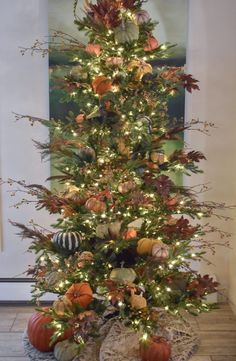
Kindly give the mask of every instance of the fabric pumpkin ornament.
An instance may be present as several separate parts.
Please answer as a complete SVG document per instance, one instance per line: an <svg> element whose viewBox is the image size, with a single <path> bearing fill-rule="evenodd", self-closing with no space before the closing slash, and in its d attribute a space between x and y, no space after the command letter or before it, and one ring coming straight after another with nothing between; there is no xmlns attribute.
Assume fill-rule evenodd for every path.
<svg viewBox="0 0 236 361"><path fill-rule="evenodd" d="M89 197L91 196L90 193L89 193L85 191L79 191L77 187L71 187L68 189L68 193L66 194L66 198L72 201L78 205L84 205Z"/></svg>
<svg viewBox="0 0 236 361"><path fill-rule="evenodd" d="M143 24L149 21L150 20L150 16L148 12L145 10L139 10L135 15L138 26L139 25Z"/></svg>
<svg viewBox="0 0 236 361"><path fill-rule="evenodd" d="M66 276L63 272L53 271L51 272L46 273L45 277L45 281L47 284L49 289L52 288L58 287L59 283L65 279L66 277Z"/></svg>
<svg viewBox="0 0 236 361"><path fill-rule="evenodd" d="M80 283L77 283L72 285L67 291L65 295L72 303L78 304L83 308L85 308L92 302L93 298L93 293L91 288L89 284L84 282Z"/></svg>
<svg viewBox="0 0 236 361"><path fill-rule="evenodd" d="M104 76L98 76L93 80L92 85L93 89L96 94L103 95L109 91L113 90L112 89L112 81L106 77Z"/></svg>
<svg viewBox="0 0 236 361"><path fill-rule="evenodd" d="M130 228L124 233L123 238L123 239L128 240L134 238L138 237L137 236L137 230L134 228Z"/></svg>
<svg viewBox="0 0 236 361"><path fill-rule="evenodd" d="M144 51L149 52L154 50L158 48L159 46L158 40L154 37L153 36L149 36L146 42L144 49Z"/></svg>
<svg viewBox="0 0 236 361"><path fill-rule="evenodd" d="M81 253L78 257L78 262L77 266L80 268L82 268L87 264L93 262L94 258L94 257L93 253L92 253L88 251L85 251Z"/></svg>
<svg viewBox="0 0 236 361"><path fill-rule="evenodd" d="M122 65L124 61L122 57L110 57L106 59L106 65L109 66L117 66Z"/></svg>
<svg viewBox="0 0 236 361"><path fill-rule="evenodd" d="M29 320L27 328L28 335L30 343L38 350L42 352L48 352L53 350L55 343L51 345L51 338L54 334L55 330L54 328L46 328L46 327L49 323L53 321L52 317L51 317L40 312L37 312L32 315ZM65 331L65 332L56 342L62 341L69 338L73 335L73 333L72 329L69 329Z"/></svg>
<svg viewBox="0 0 236 361"><path fill-rule="evenodd" d="M136 184L132 181L129 181L122 183L118 185L118 191L122 194L123 194L127 193L135 188Z"/></svg>
<svg viewBox="0 0 236 361"><path fill-rule="evenodd" d="M96 228L96 236L99 238L103 239L108 237L109 236L108 229L108 224L99 224Z"/></svg>
<svg viewBox="0 0 236 361"><path fill-rule="evenodd" d="M72 315L72 302L66 297L64 297L58 300L54 301L53 305L53 309L58 316L60 317L64 317L66 313Z"/></svg>
<svg viewBox="0 0 236 361"><path fill-rule="evenodd" d="M112 239L116 239L119 238L121 229L121 222L117 221L115 222L111 222L113 223L108 224L108 231L109 235Z"/></svg>
<svg viewBox="0 0 236 361"><path fill-rule="evenodd" d="M136 295L133 289L131 292L130 303L132 308L139 310L143 309L147 307L147 300L141 295Z"/></svg>
<svg viewBox="0 0 236 361"><path fill-rule="evenodd" d="M132 42L139 39L139 29L138 25L131 21L125 21L127 22L122 22L122 24L114 29L114 33L115 39L116 42L121 44L128 43Z"/></svg>
<svg viewBox="0 0 236 361"><path fill-rule="evenodd" d="M166 201L167 206L172 207L177 206L179 203L177 198L175 197L171 198L170 198L167 200Z"/></svg>
<svg viewBox="0 0 236 361"><path fill-rule="evenodd" d="M162 243L162 242L156 239L143 238L138 241L137 252L140 255L151 255L152 253L152 249L154 244L158 244Z"/></svg>
<svg viewBox="0 0 236 361"><path fill-rule="evenodd" d="M150 155L150 160L151 158L152 162L157 163L160 165L161 165L167 162L167 158L165 154L161 153L153 152Z"/></svg>
<svg viewBox="0 0 236 361"><path fill-rule="evenodd" d="M101 45L97 44L93 44L89 43L86 47L86 53L87 51L90 55L94 55L99 56L101 53Z"/></svg>
<svg viewBox="0 0 236 361"><path fill-rule="evenodd" d="M102 238L102 239L110 237L113 239L117 239L120 235L121 226L121 222L118 221L107 224L101 224L96 227L96 233L97 237Z"/></svg>
<svg viewBox="0 0 236 361"><path fill-rule="evenodd" d="M130 154L130 149L126 144L124 139L122 138L117 138L116 143L117 143L117 147L120 154L124 156L129 156Z"/></svg>
<svg viewBox="0 0 236 361"><path fill-rule="evenodd" d="M70 74L73 79L73 80L78 81L82 80L86 80L88 76L89 75L85 72L84 71L83 67L80 65L76 65L78 66L73 66L71 71Z"/></svg>
<svg viewBox="0 0 236 361"><path fill-rule="evenodd" d="M81 234L78 232L69 231L65 232L61 231L54 234L52 239L57 248L68 251L73 252L77 250L81 246L82 238Z"/></svg>
<svg viewBox="0 0 236 361"><path fill-rule="evenodd" d="M57 361L72 361L77 355L79 350L78 349L78 345L75 343L68 340L64 340L64 341L57 343L54 349L54 355Z"/></svg>
<svg viewBox="0 0 236 361"><path fill-rule="evenodd" d="M98 213L105 212L107 208L105 203L99 200L98 200L94 197L92 197L87 200L85 204L85 207L91 211Z"/></svg>
<svg viewBox="0 0 236 361"><path fill-rule="evenodd" d="M165 244L161 242L162 243L154 244L153 243L152 252L152 256L157 260L163 260L169 257L169 247Z"/></svg>
<svg viewBox="0 0 236 361"><path fill-rule="evenodd" d="M96 158L96 154L93 148L88 147L86 148L82 148L77 151L77 155L81 161L85 162L90 163L94 162Z"/></svg>
<svg viewBox="0 0 236 361"><path fill-rule="evenodd" d="M136 69L135 74L135 80L137 81L141 81L144 75L152 72L153 69L151 65L142 60L136 60L138 59L134 60L133 60L128 64L127 69L128 71L132 71Z"/></svg>
<svg viewBox="0 0 236 361"><path fill-rule="evenodd" d="M142 361L169 361L171 354L171 347L169 343L167 342L165 338L156 336L153 336L147 343L142 342L140 345L140 354Z"/></svg>
<svg viewBox="0 0 236 361"><path fill-rule="evenodd" d="M112 270L110 275L110 279L114 281L121 282L119 283L129 282L133 283L137 276L135 271L131 268L116 268Z"/></svg>

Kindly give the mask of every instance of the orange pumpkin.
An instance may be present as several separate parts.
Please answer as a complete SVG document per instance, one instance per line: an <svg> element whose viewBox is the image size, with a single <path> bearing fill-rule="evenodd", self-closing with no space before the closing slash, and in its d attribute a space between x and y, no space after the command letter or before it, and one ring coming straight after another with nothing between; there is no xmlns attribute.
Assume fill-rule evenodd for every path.
<svg viewBox="0 0 236 361"><path fill-rule="evenodd" d="M30 343L38 350L42 352L48 352L53 350L54 346L56 343L64 340L70 338L73 334L72 328L68 329L64 334L63 336L59 337L55 343L51 345L51 337L54 335L55 329L51 328L46 328L47 324L53 321L52 317L51 317L40 312L37 312L32 315L28 322L28 325L27 330Z"/></svg>
<svg viewBox="0 0 236 361"><path fill-rule="evenodd" d="M86 202L85 207L90 210L95 212L96 213L105 212L107 208L105 203L96 199L95 197L90 197Z"/></svg>
<svg viewBox="0 0 236 361"><path fill-rule="evenodd" d="M144 343L144 342L140 344L140 354L142 361L167 361L170 359L171 353L171 348L170 344L166 341L166 339L162 337L154 336L146 343Z"/></svg>
<svg viewBox="0 0 236 361"><path fill-rule="evenodd" d="M123 239L128 240L134 238L138 237L137 236L137 230L133 228L128 229L125 233L124 232Z"/></svg>
<svg viewBox="0 0 236 361"><path fill-rule="evenodd" d="M111 80L104 76L98 76L93 80L92 85L94 92L100 95L102 95L106 93L112 89L112 84Z"/></svg>
<svg viewBox="0 0 236 361"><path fill-rule="evenodd" d="M118 191L122 194L128 193L129 191L134 189L136 185L133 181L125 181L127 182L121 183L118 185Z"/></svg>
<svg viewBox="0 0 236 361"><path fill-rule="evenodd" d="M65 295L72 303L76 303L80 305L83 308L85 308L92 302L93 298L93 293L91 288L89 284L84 282L85 283L77 283L72 285L67 291Z"/></svg>

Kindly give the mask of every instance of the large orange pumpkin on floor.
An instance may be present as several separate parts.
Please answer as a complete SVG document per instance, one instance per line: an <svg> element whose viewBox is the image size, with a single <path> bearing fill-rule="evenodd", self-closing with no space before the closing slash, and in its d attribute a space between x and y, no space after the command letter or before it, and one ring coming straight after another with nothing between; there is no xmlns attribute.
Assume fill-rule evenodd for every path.
<svg viewBox="0 0 236 361"><path fill-rule="evenodd" d="M171 347L169 343L167 342L165 338L156 336L154 336L146 343L141 343L140 346L140 354L142 361L167 361L170 359L171 353Z"/></svg>
<svg viewBox="0 0 236 361"><path fill-rule="evenodd" d="M77 283L72 285L67 291L65 295L72 303L76 303L80 305L83 308L85 308L92 302L93 298L93 292L89 284L85 282L81 282L83 283Z"/></svg>
<svg viewBox="0 0 236 361"><path fill-rule="evenodd" d="M57 341L53 345L49 344L51 343L51 338L53 335L55 331L55 329L51 328L46 328L46 327L53 319L48 315L46 315L40 312L37 312L32 315L28 322L28 326L27 328L29 340L32 345L38 350L42 352L48 352L53 350L54 346L56 343L64 340L67 339L72 336L73 332L71 328L66 331L63 336L59 337Z"/></svg>

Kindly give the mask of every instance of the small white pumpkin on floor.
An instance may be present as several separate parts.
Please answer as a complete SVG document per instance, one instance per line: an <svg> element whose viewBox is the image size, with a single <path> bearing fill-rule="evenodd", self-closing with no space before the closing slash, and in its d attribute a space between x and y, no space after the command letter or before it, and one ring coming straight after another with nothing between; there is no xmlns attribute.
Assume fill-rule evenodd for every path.
<svg viewBox="0 0 236 361"><path fill-rule="evenodd" d="M64 340L64 341L57 343L54 349L54 355L57 361L71 361L77 356L78 352L78 345L75 343L68 340Z"/></svg>

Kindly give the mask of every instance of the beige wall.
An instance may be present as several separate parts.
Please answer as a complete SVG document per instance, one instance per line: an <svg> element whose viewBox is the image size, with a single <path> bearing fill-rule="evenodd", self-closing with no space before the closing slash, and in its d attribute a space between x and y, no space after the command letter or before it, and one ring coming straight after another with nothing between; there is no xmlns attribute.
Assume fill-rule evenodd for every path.
<svg viewBox="0 0 236 361"><path fill-rule="evenodd" d="M193 147L203 151L207 157L207 162L203 163L204 175L185 181L191 184L210 182L211 190L203 196L203 200L212 200L236 205L236 89L235 85L236 81L236 1L232 0L190 0L189 15L188 62L188 71L200 80L201 91L191 96L187 96L186 113L186 119L197 118L203 121L214 122L216 127L211 132L211 137L201 135L195 132L186 135L187 142ZM204 264L200 267L202 272L211 272L215 274L225 290L225 294L229 296L232 303L236 306L236 242L234 234L231 241L232 249L219 248L213 261L214 265L209 267ZM225 214L234 217L234 221L223 222L216 219L212 220L214 225L230 232L235 232L236 224L236 210L224 212ZM211 236L218 241L219 237Z"/></svg>
<svg viewBox="0 0 236 361"><path fill-rule="evenodd" d="M48 117L48 60L40 56L20 55L19 46L29 46L37 39L41 39L47 35L47 0L0 0L0 38L1 46L0 69L0 176L4 179L12 178L17 180L24 179L28 183L43 183L50 173L49 163L41 163L40 155L33 145L32 139L37 139L43 141L47 138L48 132L46 128L41 126L31 127L27 121L15 122L13 112L24 114L29 114L40 117ZM34 211L33 205L16 210L12 205L17 202L7 192L5 186L0 190L1 196L1 206L2 212L0 222L0 227L2 238L2 248L0 252L0 277L13 277L24 272L28 264L33 263L34 257L25 251L30 243L25 239L24 243L16 234L17 230L8 223L9 219L24 223L33 218L43 225L48 225L47 213ZM13 289L11 297L17 296ZM0 290L0 299L5 294Z"/></svg>

